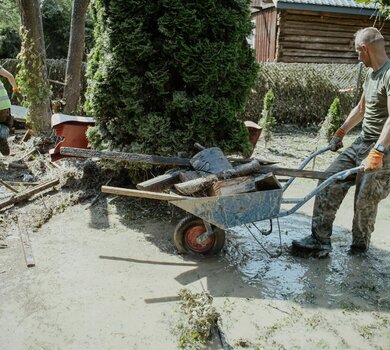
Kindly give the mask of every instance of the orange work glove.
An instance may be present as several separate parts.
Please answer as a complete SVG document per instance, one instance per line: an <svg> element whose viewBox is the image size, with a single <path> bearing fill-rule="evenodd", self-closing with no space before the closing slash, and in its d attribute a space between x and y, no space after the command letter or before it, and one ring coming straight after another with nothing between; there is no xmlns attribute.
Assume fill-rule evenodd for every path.
<svg viewBox="0 0 390 350"><path fill-rule="evenodd" d="M382 168L383 164L383 159L384 153L380 152L376 149L372 149L369 154L368 156L363 162L361 166L361 170L363 171L372 170L377 170Z"/></svg>
<svg viewBox="0 0 390 350"><path fill-rule="evenodd" d="M342 143L343 138L346 134L346 132L341 128L339 128L335 133L331 140L329 144L330 148L331 151L335 152L341 148L343 147L343 141Z"/></svg>

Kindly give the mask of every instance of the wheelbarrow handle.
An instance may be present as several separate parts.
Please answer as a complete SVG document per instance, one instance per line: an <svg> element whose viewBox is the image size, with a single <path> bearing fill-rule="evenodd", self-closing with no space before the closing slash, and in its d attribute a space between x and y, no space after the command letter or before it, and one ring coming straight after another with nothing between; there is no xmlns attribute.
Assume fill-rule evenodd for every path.
<svg viewBox="0 0 390 350"><path fill-rule="evenodd" d="M337 180L344 180L350 176L351 175L356 174L360 171L360 167L353 167L355 168L348 169L337 173L333 175L324 181L320 184L312 191L303 198L302 199L298 201L296 205L290 209L286 211L280 212L278 216L276 217L283 217L291 214L295 212L301 207L308 201L326 187L333 182Z"/></svg>
<svg viewBox="0 0 390 350"><path fill-rule="evenodd" d="M309 155L301 164L298 169L301 170L303 170L310 161L319 155L328 151L332 148L328 145L328 146L314 152ZM291 184L294 181L295 177L291 177L286 183L283 187L283 191L286 191L287 189Z"/></svg>

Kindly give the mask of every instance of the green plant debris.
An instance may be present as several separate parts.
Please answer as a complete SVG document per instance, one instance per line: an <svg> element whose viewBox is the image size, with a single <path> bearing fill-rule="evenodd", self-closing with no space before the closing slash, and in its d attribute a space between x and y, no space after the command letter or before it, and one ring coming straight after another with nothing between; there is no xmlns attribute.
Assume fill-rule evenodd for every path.
<svg viewBox="0 0 390 350"><path fill-rule="evenodd" d="M193 293L187 289L183 289L178 293L181 299L180 304L180 308L187 317L184 321L179 323L178 327L179 335L179 347L183 349L194 350L199 350L204 348L204 346L211 337L217 326L220 315L212 305L213 298L207 292L197 293Z"/></svg>
<svg viewBox="0 0 390 350"><path fill-rule="evenodd" d="M343 121L343 119L341 113L341 109L340 98L336 97L329 108L327 115L323 123L319 132L320 137L325 139L329 142L338 128L340 127Z"/></svg>
<svg viewBox="0 0 390 350"><path fill-rule="evenodd" d="M259 121L259 124L262 128L263 137L265 141L265 146L266 148L269 141L270 141L272 136L272 132L276 124L276 120L274 116L273 115L272 109L274 101L274 95L272 90L269 90L266 94L264 98L262 117Z"/></svg>

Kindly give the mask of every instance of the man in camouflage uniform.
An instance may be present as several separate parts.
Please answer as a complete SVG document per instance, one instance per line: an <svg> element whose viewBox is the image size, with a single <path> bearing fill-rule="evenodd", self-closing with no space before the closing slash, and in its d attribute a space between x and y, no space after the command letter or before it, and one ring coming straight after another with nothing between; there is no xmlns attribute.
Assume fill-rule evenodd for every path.
<svg viewBox="0 0 390 350"><path fill-rule="evenodd" d="M2 82L0 80L0 152L5 156L9 155L10 151L7 139L9 134L9 130L13 124L13 120L10 109L11 103L6 90ZM0 76L7 78L12 87L14 93L20 93L16 83L14 76L0 65Z"/></svg>
<svg viewBox="0 0 390 350"><path fill-rule="evenodd" d="M361 61L369 68L364 85L364 91L359 103L350 113L341 127L337 130L330 143L332 152L343 147L342 138L354 127L362 121L362 131L360 135L329 167L328 171L337 172L358 166L362 167L354 180L332 183L318 194L315 200L312 223L312 234L300 240L294 240L292 244L294 249L306 250L310 252L319 252L323 256L332 250L331 244L332 226L338 209L347 192L351 186L356 185L356 190L354 200L354 213L352 231L352 244L350 250L352 254L366 251L369 247L371 234L374 230L378 204L381 200L387 197L390 191L390 120L390 61L385 51L385 40L377 28L369 27L358 31L355 35L355 48Z"/></svg>

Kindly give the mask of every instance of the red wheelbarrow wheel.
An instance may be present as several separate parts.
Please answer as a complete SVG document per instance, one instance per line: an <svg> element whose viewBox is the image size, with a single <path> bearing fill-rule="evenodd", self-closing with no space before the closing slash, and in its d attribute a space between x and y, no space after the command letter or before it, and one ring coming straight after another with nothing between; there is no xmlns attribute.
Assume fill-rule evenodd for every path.
<svg viewBox="0 0 390 350"><path fill-rule="evenodd" d="M207 231L202 219L194 216L187 216L178 223L174 232L174 239L175 245L180 254L186 254L213 255L221 251L225 241L225 231L217 227L213 226L213 235L210 235L204 242L200 242L196 239Z"/></svg>

